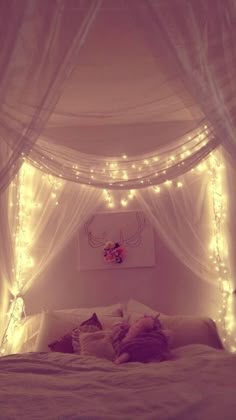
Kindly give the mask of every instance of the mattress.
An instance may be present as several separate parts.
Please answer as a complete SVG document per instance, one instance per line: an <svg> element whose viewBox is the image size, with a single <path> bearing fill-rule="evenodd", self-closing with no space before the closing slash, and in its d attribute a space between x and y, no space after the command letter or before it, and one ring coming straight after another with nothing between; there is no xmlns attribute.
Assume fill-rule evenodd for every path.
<svg viewBox="0 0 236 420"><path fill-rule="evenodd" d="M236 356L222 350L218 350L202 345L192 345L176 349L173 360L160 363L130 363L118 366L109 361L92 357L83 357L74 354L52 353L31 353L5 356L0 359L0 419L109 419L127 419L164 420L168 419L181 420L198 420L220 419L235 420L236 416Z"/></svg>

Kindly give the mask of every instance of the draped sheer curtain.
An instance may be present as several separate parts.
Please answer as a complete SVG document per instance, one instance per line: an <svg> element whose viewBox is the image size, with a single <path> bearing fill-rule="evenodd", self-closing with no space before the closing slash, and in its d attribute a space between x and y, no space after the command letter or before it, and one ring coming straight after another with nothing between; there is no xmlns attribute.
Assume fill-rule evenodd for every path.
<svg viewBox="0 0 236 420"><path fill-rule="evenodd" d="M13 203L17 202L20 185L18 183L18 172L23 161L22 156L26 156L44 128L63 90L65 83L73 70L77 61L81 48L93 23L101 4L101 0L90 0L81 8L76 7L76 3L72 1L57 1L47 2L24 0L20 2L14 0L7 2L1 2L0 9L1 28L0 35L1 46L0 69L0 192L1 225L2 249L1 256L2 264L0 272L2 292L1 297L1 304L2 314L6 313L8 294L6 284L16 287L12 292L16 295L21 291L14 283L16 250L13 245L14 240L8 220L16 211L13 226L17 226L17 210ZM6 189L15 176L15 192L11 192L12 209L8 211L8 197L10 192ZM19 254L18 259L24 257Z"/></svg>
<svg viewBox="0 0 236 420"><path fill-rule="evenodd" d="M6 206L8 222L0 231L1 237L1 284L15 299L19 296L24 297L24 295L50 263L67 244L80 227L101 203L102 191L91 187L87 187L65 182L44 174L27 163L23 163L19 173L12 184L9 192L8 211ZM5 313L8 302L5 295L1 295L1 314Z"/></svg>
<svg viewBox="0 0 236 420"><path fill-rule="evenodd" d="M154 228L168 247L184 265L197 275L200 279L214 284L215 280L215 273L209 259L209 242L210 232L207 187L208 187L208 174L195 174L190 172L182 178L181 188L176 188L172 186L165 186L160 193L150 188L137 191L136 196L138 201L150 220Z"/></svg>
<svg viewBox="0 0 236 420"><path fill-rule="evenodd" d="M0 125L1 131L0 154L2 154L1 148L7 144L7 154L3 163L1 159L0 176L0 192L4 190L17 172L21 164L20 158L22 154L27 155L42 131L62 92L65 83L74 68L78 55L93 21L100 6L100 0L92 0L87 2L83 9L76 8L74 1L58 1L46 2L25 0L19 2L14 1L2 2L0 7L1 25L0 41L3 46L0 62L1 66L0 79ZM27 112L20 112L26 108Z"/></svg>
<svg viewBox="0 0 236 420"><path fill-rule="evenodd" d="M201 0L197 1L191 0L184 0L180 2L176 0L169 2L148 0L147 4L154 25L160 29L165 40L167 49L171 55L174 66L179 69L179 74L185 84L187 90L200 108L228 153L236 158L235 113L235 94L236 60L235 40L236 32L236 3L230 0L222 1ZM154 43L160 42L156 39Z"/></svg>
<svg viewBox="0 0 236 420"><path fill-rule="evenodd" d="M231 167L225 153L220 149L209 157L206 161L191 171L184 175L180 182L176 182L176 188L169 182L162 185L160 189L151 188L141 189L135 192L137 199L156 231L173 254L201 280L208 282L216 287L220 296L216 313L216 319L223 341L227 348L235 351L236 347L235 332L236 323L235 300L235 260L234 256L235 242L234 238L235 226L235 202L234 198L235 194L235 168Z"/></svg>
<svg viewBox="0 0 236 420"><path fill-rule="evenodd" d="M37 220L37 225L35 231L33 229L33 235L35 239L35 245L33 249L35 256L36 264L31 275L23 289L24 294L29 289L34 281L48 266L55 257L66 247L68 243L86 221L96 210L103 202L102 197L103 191L92 187L82 186L77 184L65 182L56 205L51 203L51 197L42 198L42 202L46 205L46 209L41 216L41 220Z"/></svg>

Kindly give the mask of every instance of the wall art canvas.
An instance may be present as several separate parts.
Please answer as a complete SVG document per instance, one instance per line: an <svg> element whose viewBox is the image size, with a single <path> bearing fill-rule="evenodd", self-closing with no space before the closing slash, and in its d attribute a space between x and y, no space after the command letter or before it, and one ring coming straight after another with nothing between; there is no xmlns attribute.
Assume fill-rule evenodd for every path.
<svg viewBox="0 0 236 420"><path fill-rule="evenodd" d="M99 213L92 216L85 224L79 232L78 268L81 270L96 270L119 269L141 267L151 267L155 265L155 257L154 234L153 229L143 212L139 211L128 211L130 212L104 213Z"/></svg>

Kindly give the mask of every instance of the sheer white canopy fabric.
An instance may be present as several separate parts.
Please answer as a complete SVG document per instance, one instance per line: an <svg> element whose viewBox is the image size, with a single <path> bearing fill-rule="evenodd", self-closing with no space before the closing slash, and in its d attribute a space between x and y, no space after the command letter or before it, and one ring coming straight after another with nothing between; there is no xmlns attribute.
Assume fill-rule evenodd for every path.
<svg viewBox="0 0 236 420"><path fill-rule="evenodd" d="M165 191L163 197L155 196L149 188L180 176L194 167L221 143L232 158L236 158L235 123L235 96L236 62L235 38L236 3L232 0L198 0L168 1L142 0L92 0L88 1L64 0L47 2L25 0L1 2L1 23L0 40L4 46L0 59L0 193L1 224L0 229L0 269L2 282L1 309L5 313L8 290L15 296L26 292L36 278L66 243L101 197L101 188L125 190L138 189L137 197L162 237L173 252L198 276L208 281L214 278L207 256L207 238L210 234L204 197L207 175L201 186L188 174L184 184L185 189ZM29 255L22 254L16 241L19 233L21 193L36 204L31 210L36 213L29 238L26 227L21 227L21 245L30 251ZM19 169L24 160L41 170L39 178L32 177L29 183L31 193L27 196ZM27 272L18 271L19 261L25 257ZM88 185L63 184L62 179ZM47 189L43 184L55 174L57 179L52 178ZM55 206L50 200L54 197L59 204ZM186 232L186 239L182 241L183 228ZM31 217L29 210L23 217ZM45 242L48 252L45 259ZM6 189L12 180L11 189ZM17 269L20 282L16 278ZM61 182L64 186L56 188Z"/></svg>
<svg viewBox="0 0 236 420"><path fill-rule="evenodd" d="M9 193L9 199L4 202L9 204L1 209L1 216L5 216L0 227L0 251L0 271L1 283L4 292L1 296L0 305L0 312L5 314L8 303L6 289L12 297L23 296L27 292L37 278L68 243L80 227L101 203L102 194L101 190L60 181L48 176L25 163L21 168L19 174L11 185ZM4 201L0 200L2 206Z"/></svg>
<svg viewBox="0 0 236 420"><path fill-rule="evenodd" d="M197 1L191 0L184 0L180 2L176 0L169 2L164 1L156 2L152 0L147 0L147 4L155 26L162 31L162 36L166 40L175 68L179 68L180 77L184 80L186 88L220 138L222 144L230 154L236 157L235 114L235 94L236 60L235 40L236 32L236 3L232 0L221 1L201 0Z"/></svg>
<svg viewBox="0 0 236 420"><path fill-rule="evenodd" d="M1 245L1 270L5 266L4 277L13 296L26 293L34 279L45 269L49 263L66 245L77 230L101 203L102 191L91 187L80 186L72 183L61 182L51 177L45 176L39 171L27 164L23 164L18 177L11 186L8 204L9 210L4 212L6 216L5 223L1 225L1 244L7 243L8 247ZM16 278L18 265L21 266L20 278ZM21 231L22 239L19 239L19 228Z"/></svg>
<svg viewBox="0 0 236 420"><path fill-rule="evenodd" d="M160 193L155 191L151 188L140 190L136 192L136 197L158 234L171 251L176 255L178 259L201 279L209 282L213 284L216 278L214 270L209 257L209 239L211 231L211 226L209 222L210 213L209 211L207 190L209 178L208 172L202 175L191 172L182 177L182 184L181 188L175 188L171 186L165 186Z"/></svg>
<svg viewBox="0 0 236 420"><path fill-rule="evenodd" d="M73 0L66 1L62 0L47 2L24 0L20 2L12 0L1 2L0 9L1 28L0 35L1 49L0 68L0 127L1 131L0 142L0 154L2 154L2 144L6 143L8 148L4 163L1 158L0 177L0 191L6 188L9 183L17 172L21 164L19 158L22 154L27 155L30 149L44 128L60 96L65 83L74 68L79 53L101 2L97 0L87 1L83 8L78 10ZM21 113L26 105L29 109L27 113Z"/></svg>
<svg viewBox="0 0 236 420"><path fill-rule="evenodd" d="M84 44L74 70L64 87L63 92L39 140L30 153L30 161L45 171L75 182L113 189L139 188L160 183L168 179L172 179L189 170L221 143L230 150L229 145L234 142L234 106L235 54L234 43L235 27L234 22L236 14L235 5L229 0L223 3L217 0L213 9L211 0L174 2L158 1L108 1L104 0ZM20 111L23 115L32 112L33 106L26 101Z"/></svg>
<svg viewBox="0 0 236 420"><path fill-rule="evenodd" d="M122 158L104 157L100 157L94 154L90 155L76 151L67 147L51 144L45 140L39 140L30 153L27 160L36 167L46 172L67 180L100 188L104 188L124 190L131 189L139 189L147 186L160 184L168 180L173 179L185 173L195 166L203 159L209 155L218 145L218 141L215 137L211 135L210 130L205 125L205 129L201 130L180 146L178 146L161 151L147 155L129 157L124 154Z"/></svg>

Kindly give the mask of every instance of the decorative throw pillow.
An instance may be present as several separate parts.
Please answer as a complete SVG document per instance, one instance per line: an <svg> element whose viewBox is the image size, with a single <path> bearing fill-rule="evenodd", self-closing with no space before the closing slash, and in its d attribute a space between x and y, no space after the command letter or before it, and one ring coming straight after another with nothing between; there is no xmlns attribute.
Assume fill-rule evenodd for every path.
<svg viewBox="0 0 236 420"><path fill-rule="evenodd" d="M77 327L77 326L83 319L69 315L59 314L55 312L52 311L48 312L44 312L42 315L40 327L36 342L34 352L50 352L48 345L56 341L60 341L65 335L70 334L73 329Z"/></svg>
<svg viewBox="0 0 236 420"><path fill-rule="evenodd" d="M32 351L39 352L47 352L51 351L48 345L60 340L66 335L71 334L73 330L78 328L87 318L91 319L91 313L85 312L76 312L67 311L48 311L42 313L39 331L37 334L37 338ZM99 321L102 325L103 329L110 329L114 324L119 322L123 318L117 317L113 317L109 315L98 315Z"/></svg>
<svg viewBox="0 0 236 420"><path fill-rule="evenodd" d="M90 333L98 331L103 329L102 325L98 319L96 313L93 313L92 317L91 317L87 320L81 323L79 327L73 329L71 337L72 338L72 342L73 352L75 353L79 353L81 352L80 345L80 336L81 332L88 333Z"/></svg>
<svg viewBox="0 0 236 420"><path fill-rule="evenodd" d="M80 324L80 331L87 332L93 332L97 330L101 330L103 329L102 325L98 319L96 313L92 313L94 314L88 319Z"/></svg>
<svg viewBox="0 0 236 420"><path fill-rule="evenodd" d="M64 336L59 340L57 340L50 344L48 346L52 352L72 353L74 353L74 351L72 343L72 336L71 334L67 334Z"/></svg>
<svg viewBox="0 0 236 420"><path fill-rule="evenodd" d="M111 340L111 333L108 331L99 331L91 333L80 332L80 340L81 350L80 354L83 356L92 356L100 358L107 359L113 361L115 358L115 352Z"/></svg>

